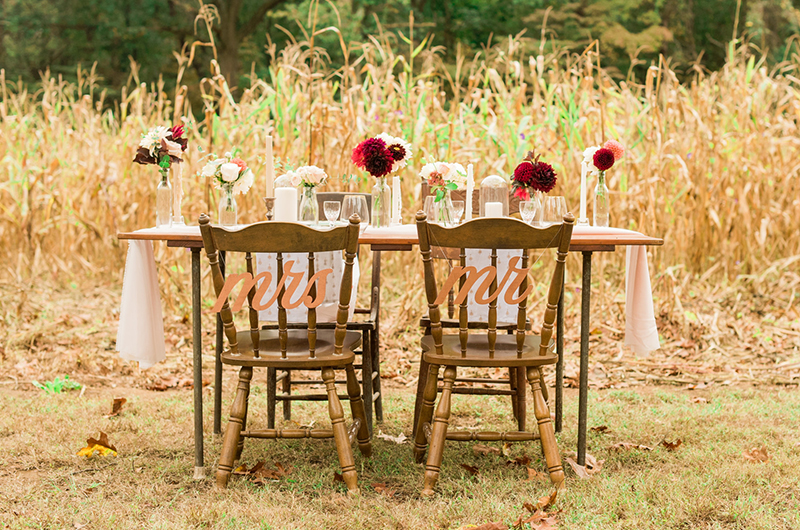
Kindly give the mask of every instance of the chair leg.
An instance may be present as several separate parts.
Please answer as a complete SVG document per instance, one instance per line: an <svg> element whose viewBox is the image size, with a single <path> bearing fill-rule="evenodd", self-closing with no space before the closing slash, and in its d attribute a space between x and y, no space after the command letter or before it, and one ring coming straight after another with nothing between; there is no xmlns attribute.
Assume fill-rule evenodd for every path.
<svg viewBox="0 0 800 530"><path fill-rule="evenodd" d="M217 487L226 488L235 461L239 440L243 427L253 370L252 367L242 367L239 374L239 381L228 424L226 428L216 478Z"/></svg>
<svg viewBox="0 0 800 530"><path fill-rule="evenodd" d="M509 381L509 386L511 391L514 392L511 396L512 410L513 417L518 421L519 420L518 401L517 397L519 385L518 386L517 367L508 367Z"/></svg>
<svg viewBox="0 0 800 530"><path fill-rule="evenodd" d="M346 373L348 395L350 400L350 406L353 419L358 418L361 424L357 433L357 439L360 451L366 458L372 455L372 449L370 439L371 436L370 427L366 417L364 403L361 396L360 389L352 362L345 367Z"/></svg>
<svg viewBox="0 0 800 530"><path fill-rule="evenodd" d="M362 334L362 352L361 356L362 366L361 372L362 380L364 404L364 409L367 420L367 423L370 433L372 432L373 406L373 387L371 375L372 373L372 362L371 339L369 330L364 330Z"/></svg>
<svg viewBox="0 0 800 530"><path fill-rule="evenodd" d="M287 396L291 394L291 371L287 369L285 372L285 376L282 382L282 387L283 393ZM291 421L291 400L283 400L283 415L284 421Z"/></svg>
<svg viewBox="0 0 800 530"><path fill-rule="evenodd" d="M379 423L383 423L383 411L382 404L383 396L381 388L380 361L379 341L375 338L371 338L372 364L372 371L376 376L373 382L373 392L377 392L378 397L374 402L375 419ZM370 379L372 382L372 374L370 374Z"/></svg>
<svg viewBox="0 0 800 530"><path fill-rule="evenodd" d="M412 436L416 436L417 432L417 426L419 417L423 402L423 398L426 386L426 382L430 367L429 363L424 360L424 356L421 356L417 387L416 392L413 420L413 427ZM438 377L438 366L437 368L437 379ZM435 396L432 402L435 402Z"/></svg>
<svg viewBox="0 0 800 530"><path fill-rule="evenodd" d="M456 366L447 366L444 371L442 396L437 407L431 435L431 444L427 461L423 490L421 494L426 497L434 494L433 490L439 477L450 414L452 389L457 373Z"/></svg>
<svg viewBox="0 0 800 530"><path fill-rule="evenodd" d="M249 399L244 402L244 413L242 419L242 424L241 431L245 431L247 427L247 422L249 406ZM243 452L245 437L240 435L237 446L236 457L236 461L240 460L242 452Z"/></svg>
<svg viewBox="0 0 800 530"><path fill-rule="evenodd" d="M424 390L419 408L419 412L415 412L414 425L414 438L415 440L413 449L416 462L421 464L424 460L428 445L428 441L423 428L424 424L430 423L437 394L438 378L440 367L439 365L430 365L424 360L421 362L428 366L427 373L421 368L418 386L424 383ZM418 398L420 391L418 387Z"/></svg>
<svg viewBox="0 0 800 530"><path fill-rule="evenodd" d="M565 479L561 459L557 445L549 409L542 393L540 371L535 367L527 367L527 378L532 390L534 406L534 413L537 420L542 448L548 468L551 480L556 487L561 487Z"/></svg>
<svg viewBox="0 0 800 530"><path fill-rule="evenodd" d="M335 374L333 368L327 367L322 370L322 378L325 384L328 397L328 407L342 474L345 483L350 494L358 494L357 475L352 450L349 441L345 424L343 409L337 394L335 383Z"/></svg>
<svg viewBox="0 0 800 530"><path fill-rule="evenodd" d="M267 369L267 405L268 419L267 426L270 430L275 428L276 402L276 377L277 369L271 367Z"/></svg>
<svg viewBox="0 0 800 530"><path fill-rule="evenodd" d="M522 432L526 431L527 406L527 393L526 374L524 368L516 368L517 386L517 393L515 397L517 401L517 408L518 414L517 418L518 424L518 430Z"/></svg>

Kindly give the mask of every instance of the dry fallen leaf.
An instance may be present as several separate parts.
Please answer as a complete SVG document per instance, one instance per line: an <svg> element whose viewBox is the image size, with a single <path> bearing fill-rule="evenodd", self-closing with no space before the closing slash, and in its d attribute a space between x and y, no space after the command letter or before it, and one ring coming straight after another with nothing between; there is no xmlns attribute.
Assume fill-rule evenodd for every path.
<svg viewBox="0 0 800 530"><path fill-rule="evenodd" d="M610 432L610 428L607 426L603 425L595 427L591 427L590 431L596 432L602 434L607 434Z"/></svg>
<svg viewBox="0 0 800 530"><path fill-rule="evenodd" d="M577 456L573 451L565 460L569 463L574 472L582 479L590 479L594 475L601 471L604 460L598 460L592 455L586 452L586 465L584 466L579 465L576 460Z"/></svg>
<svg viewBox="0 0 800 530"><path fill-rule="evenodd" d="M682 439L678 439L674 442L668 442L667 440L663 440L660 444L664 447L669 451L674 451L679 448L682 444Z"/></svg>
<svg viewBox="0 0 800 530"><path fill-rule="evenodd" d="M700 404L708 404L709 400L703 397L697 397L691 398L691 403Z"/></svg>
<svg viewBox="0 0 800 530"><path fill-rule="evenodd" d="M751 448L749 451L744 451L743 456L749 461L757 463L764 463L769 461L769 457L766 446L760 448L756 447Z"/></svg>
<svg viewBox="0 0 800 530"><path fill-rule="evenodd" d="M101 431L99 439L90 438L86 440L87 446L79 450L76 454L79 456L91 457L97 451L102 457L110 454L113 456L117 456L117 450L115 446L110 443L106 434Z"/></svg>
<svg viewBox="0 0 800 530"><path fill-rule="evenodd" d="M337 472L334 472L334 483L340 482L344 484L343 475Z"/></svg>
<svg viewBox="0 0 800 530"><path fill-rule="evenodd" d="M123 405L127 402L127 398L122 397L118 398L113 398L112 409L105 417L115 417L120 415Z"/></svg>
<svg viewBox="0 0 800 530"><path fill-rule="evenodd" d="M558 495L558 489L554 489L550 495L546 496L540 497L537 503L536 508L538 510L546 511L548 509L556 502Z"/></svg>
<svg viewBox="0 0 800 530"><path fill-rule="evenodd" d="M640 444L637 444L625 442L621 442L612 445L608 448L610 451L614 451L619 452L627 450L637 449L645 451L652 451L654 448Z"/></svg>
<svg viewBox="0 0 800 530"><path fill-rule="evenodd" d="M171 388L186 388L190 389L193 388L193 380L189 378L179 378L172 376L168 376L157 381L150 385L145 386L148 390L157 391L165 391ZM203 379L202 382L203 387L210 385L210 379Z"/></svg>
<svg viewBox="0 0 800 530"><path fill-rule="evenodd" d="M523 455L523 456L515 458L514 460L510 460L506 462L506 466L518 466L527 467L531 463L531 459L527 455Z"/></svg>
<svg viewBox="0 0 800 530"><path fill-rule="evenodd" d="M479 468L477 467L462 463L462 464L459 465L468 472L472 477L477 476L479 472Z"/></svg>
<svg viewBox="0 0 800 530"><path fill-rule="evenodd" d="M381 483L376 483L370 484L377 493L382 494L388 498L392 498L395 494L396 490L387 486L385 482Z"/></svg>
<svg viewBox="0 0 800 530"><path fill-rule="evenodd" d="M476 456L486 455L493 454L501 455L501 450L495 447L492 447L481 444L476 444L472 446L473 452Z"/></svg>
<svg viewBox="0 0 800 530"><path fill-rule="evenodd" d="M529 467L526 467L528 475L527 481L540 480L549 480L549 475L545 473L541 472Z"/></svg>
<svg viewBox="0 0 800 530"><path fill-rule="evenodd" d="M376 437L389 441L390 441L396 444L402 444L408 441L408 439L405 434L401 433L397 436L393 436L386 434L380 433Z"/></svg>

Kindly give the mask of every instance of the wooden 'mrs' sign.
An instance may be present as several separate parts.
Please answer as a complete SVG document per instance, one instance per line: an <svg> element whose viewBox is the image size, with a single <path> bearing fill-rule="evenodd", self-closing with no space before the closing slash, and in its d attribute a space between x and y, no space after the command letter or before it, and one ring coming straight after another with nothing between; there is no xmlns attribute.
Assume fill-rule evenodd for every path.
<svg viewBox="0 0 800 530"><path fill-rule="evenodd" d="M268 271L261 272L254 277L248 272L240 274L232 274L228 276L215 304L212 308L212 312L219 312L227 299L239 282L244 282L236 300L231 308L234 312L240 310L246 300L248 292L257 285L259 281L263 280L255 293L253 300L253 308L257 310L263 310L275 304L281 291L285 286L285 291L281 301L281 306L286 309L294 309L303 304L310 309L315 308L323 302L325 297L328 276L334 271L330 268L318 271L310 278L305 288L297 300L292 302L293 297L306 273L302 271L297 272L291 271L295 260L290 260L284 263L283 273L277 286L271 297L264 303L263 298L272 285L272 274ZM316 283L316 298L312 298L310 291Z"/></svg>
<svg viewBox="0 0 800 530"><path fill-rule="evenodd" d="M473 266L454 266L437 297L435 304L440 305L446 301L449 291L454 287L461 277L465 275L465 281L454 301L456 305L463 303L472 288L480 278L484 277L475 294L475 302L480 305L486 305L497 299L501 292L506 288L504 300L509 306L518 304L529 295L533 288L531 283L522 293L516 294L532 266L523 269L516 267L520 260L520 256L515 256L510 260L508 269L506 273L493 294L487 296L492 283L497 277L497 267L489 265L479 270Z"/></svg>

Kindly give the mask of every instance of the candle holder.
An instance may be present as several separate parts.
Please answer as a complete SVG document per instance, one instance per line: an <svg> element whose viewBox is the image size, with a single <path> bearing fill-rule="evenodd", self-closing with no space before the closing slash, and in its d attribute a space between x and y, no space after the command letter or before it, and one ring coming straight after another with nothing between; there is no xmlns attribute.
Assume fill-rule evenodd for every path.
<svg viewBox="0 0 800 530"><path fill-rule="evenodd" d="M273 219L274 212L275 198L273 197L264 197L264 201L267 212L265 218L270 221Z"/></svg>

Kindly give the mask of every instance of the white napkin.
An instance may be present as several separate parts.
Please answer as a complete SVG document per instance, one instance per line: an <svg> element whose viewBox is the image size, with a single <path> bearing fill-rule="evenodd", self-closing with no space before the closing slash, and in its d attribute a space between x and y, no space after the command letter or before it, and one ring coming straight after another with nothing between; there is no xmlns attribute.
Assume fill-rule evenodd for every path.
<svg viewBox="0 0 800 530"><path fill-rule="evenodd" d="M165 359L164 331L160 295L152 243L146 240L130 240L123 282L119 326L116 344L116 348L123 359L139 362L140 369L146 369Z"/></svg>
<svg viewBox="0 0 800 530"><path fill-rule="evenodd" d="M637 356L644 356L660 347L658 332L655 320L651 286L645 246L627 246L626 287L626 319L625 344L631 347Z"/></svg>

